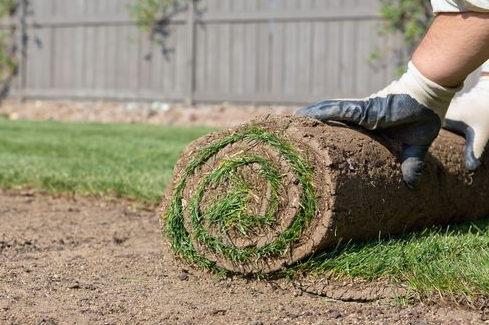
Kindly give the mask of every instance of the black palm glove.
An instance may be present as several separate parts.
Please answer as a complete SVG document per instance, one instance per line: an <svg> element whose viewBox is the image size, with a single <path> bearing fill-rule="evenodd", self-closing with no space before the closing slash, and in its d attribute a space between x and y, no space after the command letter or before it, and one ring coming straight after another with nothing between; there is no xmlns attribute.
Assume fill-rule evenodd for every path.
<svg viewBox="0 0 489 325"><path fill-rule="evenodd" d="M438 134L441 127L441 121L444 117L455 93L461 89L463 85L454 88L441 86L423 76L410 61L407 71L399 80L395 81L379 92L365 99L355 100L328 100L298 111L297 114L317 119L324 122L329 120L349 122L363 127L369 130L378 130L392 139L401 141L403 145L401 158L403 178L407 186L412 189L418 186L422 172L424 159L430 146Z"/></svg>
<svg viewBox="0 0 489 325"><path fill-rule="evenodd" d="M441 127L441 122L439 116L407 94L392 94L385 97L375 97L362 100L328 100L300 110L296 114L313 118L322 121L342 121L352 123L363 127L369 130L379 130L390 138L401 141L403 145L401 158L403 178L407 186L412 189L418 186L422 172L424 159L431 144L437 136Z"/></svg>

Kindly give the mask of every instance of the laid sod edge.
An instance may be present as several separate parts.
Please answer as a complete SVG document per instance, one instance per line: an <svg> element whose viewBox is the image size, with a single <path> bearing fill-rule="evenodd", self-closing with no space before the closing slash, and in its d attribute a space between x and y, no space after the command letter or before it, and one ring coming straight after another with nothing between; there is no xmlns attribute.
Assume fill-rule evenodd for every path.
<svg viewBox="0 0 489 325"><path fill-rule="evenodd" d="M265 158L255 155L246 155L225 161L209 175L202 180L196 192L190 200L191 223L196 240L214 253L220 254L228 260L236 263L254 261L273 256L282 256L288 253L290 246L298 240L303 230L316 213L316 198L312 182L313 172L311 167L307 165L293 146L275 135L261 128L253 125L214 142L198 151L185 169L174 189L167 213L163 216L166 224L166 232L176 253L191 263L219 272L227 272L201 254L193 245L189 234L185 228L182 202L183 194L187 179L193 174L196 169L225 147L239 141L257 141L268 145L276 149L289 163L303 189L301 206L292 224L281 233L273 242L261 247L249 247L241 249L224 245L220 239L212 237L202 226L202 217L199 212L199 204L205 189L209 184L214 184L241 166L256 163L262 167L261 172L262 176L271 183L272 191L272 202L268 208L267 215L272 215L276 212L278 205L275 198L280 180L280 174ZM234 207L241 211L243 207Z"/></svg>
<svg viewBox="0 0 489 325"><path fill-rule="evenodd" d="M368 281L387 280L397 284L406 286L421 299L443 299L447 298L459 302L479 303L482 297L482 303L486 305L489 294L489 220L482 220L471 223L446 227L431 227L420 232L410 233L394 238L388 238L362 243L339 243L334 249L317 254L302 262L285 270L281 275L292 278L304 275L339 279L350 278L360 278Z"/></svg>

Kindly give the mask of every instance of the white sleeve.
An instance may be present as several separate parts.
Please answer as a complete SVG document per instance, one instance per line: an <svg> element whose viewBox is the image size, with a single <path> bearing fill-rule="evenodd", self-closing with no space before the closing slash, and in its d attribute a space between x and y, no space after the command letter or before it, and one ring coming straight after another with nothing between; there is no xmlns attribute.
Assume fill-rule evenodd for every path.
<svg viewBox="0 0 489 325"><path fill-rule="evenodd" d="M446 12L466 12L470 11L479 12L485 12L489 13L489 0L430 0L433 8L433 12L435 15L439 13Z"/></svg>
<svg viewBox="0 0 489 325"><path fill-rule="evenodd" d="M489 73L489 60L488 60L482 65L482 69L481 69L483 73Z"/></svg>

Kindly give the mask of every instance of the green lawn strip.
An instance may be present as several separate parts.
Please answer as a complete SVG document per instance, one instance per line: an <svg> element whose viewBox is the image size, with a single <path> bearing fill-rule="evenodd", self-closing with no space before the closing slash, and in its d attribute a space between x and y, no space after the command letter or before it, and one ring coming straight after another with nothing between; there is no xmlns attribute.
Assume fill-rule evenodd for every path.
<svg viewBox="0 0 489 325"><path fill-rule="evenodd" d="M0 120L0 188L35 188L55 193L68 192L92 195L115 195L151 203L158 203L162 193L172 176L174 164L183 148L191 141L212 130L208 128L192 128L140 125L95 124L18 121ZM440 295L445 297L464 296L470 300L480 295L489 296L489 220L447 228L436 228L394 239L373 241L369 243L341 245L334 250L315 257L288 271L288 274L315 273L337 277L357 277L369 280L385 279L405 284L422 296L433 297Z"/></svg>
<svg viewBox="0 0 489 325"><path fill-rule="evenodd" d="M92 195L111 195L135 199L150 203L159 203L163 191L171 179L174 165L180 153L189 142L215 129L199 127L193 128L145 125L97 124L21 121L11 121L0 118L0 186L4 188L24 188L28 187L45 190L52 193L73 192Z"/></svg>
<svg viewBox="0 0 489 325"><path fill-rule="evenodd" d="M287 271L287 275L306 274L314 274L329 275L339 278L349 277L369 280L386 279L399 284L404 283L421 297L434 297L463 298L468 301L475 301L479 296L489 297L489 220L483 220L473 223L447 227L434 227L420 232L407 234L399 238L373 241L368 243L341 245L329 252L320 254L311 258L307 261Z"/></svg>

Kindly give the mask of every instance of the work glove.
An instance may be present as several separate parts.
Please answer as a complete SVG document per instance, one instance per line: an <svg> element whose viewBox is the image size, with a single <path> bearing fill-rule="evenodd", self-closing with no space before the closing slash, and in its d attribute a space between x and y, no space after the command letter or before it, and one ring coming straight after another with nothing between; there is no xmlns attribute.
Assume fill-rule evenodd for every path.
<svg viewBox="0 0 489 325"><path fill-rule="evenodd" d="M379 92L363 99L327 100L306 108L300 109L296 114L317 119L323 122L328 121L340 121L355 124L370 130L378 130L387 136L402 143L401 166L404 182L409 188L414 189L419 185L425 158L430 146L439 133L442 121L453 96L461 87L452 88L440 86L422 75L410 61L407 71L399 80L395 81Z"/></svg>
<svg viewBox="0 0 489 325"><path fill-rule="evenodd" d="M476 170L481 164L481 160L489 139L489 76L482 76L477 84L467 93L453 100L447 112L443 127L451 131L464 135L466 140L465 149L465 165L467 170L472 171Z"/></svg>

